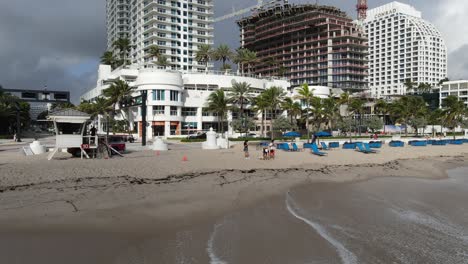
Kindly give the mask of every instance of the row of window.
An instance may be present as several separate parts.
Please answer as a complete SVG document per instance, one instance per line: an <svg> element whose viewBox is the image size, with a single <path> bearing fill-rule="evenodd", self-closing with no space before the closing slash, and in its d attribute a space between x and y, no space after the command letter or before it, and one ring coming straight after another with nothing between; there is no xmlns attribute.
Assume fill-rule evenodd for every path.
<svg viewBox="0 0 468 264"><path fill-rule="evenodd" d="M197 108L195 107L183 107L181 111L181 115L184 116L197 116ZM158 105L159 106L153 106L152 109L153 115L165 115L165 111L166 107ZM173 116L177 116L178 114L178 110L176 106L170 106L170 115ZM206 117L211 116L217 116L217 114L211 112L203 111L201 115Z"/></svg>
<svg viewBox="0 0 468 264"><path fill-rule="evenodd" d="M152 95L153 101L165 101L166 96L166 90L162 90L158 89L159 90L153 90ZM169 95L170 101L179 102L180 100L180 95L179 91L177 91L169 90Z"/></svg>

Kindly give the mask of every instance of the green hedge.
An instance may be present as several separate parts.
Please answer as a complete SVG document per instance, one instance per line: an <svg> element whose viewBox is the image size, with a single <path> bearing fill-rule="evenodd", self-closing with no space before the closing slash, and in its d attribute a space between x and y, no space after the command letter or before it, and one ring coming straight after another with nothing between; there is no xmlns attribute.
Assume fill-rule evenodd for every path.
<svg viewBox="0 0 468 264"><path fill-rule="evenodd" d="M184 138L179 140L182 142L187 143L199 142L203 142L207 140L205 139L190 139Z"/></svg>

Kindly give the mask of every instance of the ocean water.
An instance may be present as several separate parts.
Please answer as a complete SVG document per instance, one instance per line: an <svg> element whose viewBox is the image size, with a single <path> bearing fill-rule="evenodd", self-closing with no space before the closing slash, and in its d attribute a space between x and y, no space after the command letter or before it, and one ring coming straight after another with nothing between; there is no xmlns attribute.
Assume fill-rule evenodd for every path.
<svg viewBox="0 0 468 264"><path fill-rule="evenodd" d="M342 184L324 183L301 186L290 190L282 195L263 202L251 208L230 213L203 225L192 226L178 231L187 235L177 243L184 245L175 250L169 237L166 244L158 243L157 251L165 253L155 255L160 263L205 263L218 264L241 263L341 263L345 264L366 263L372 264L385 263L468 263L468 167L450 171L450 178L442 180L427 180L412 178L381 178L360 182ZM124 262L128 263L153 263L151 262Z"/></svg>
<svg viewBox="0 0 468 264"><path fill-rule="evenodd" d="M117 232L111 236L71 232L54 237L48 234L43 236L35 235L34 240L29 236L23 237L13 234L9 238L0 239L0 263L16 264L29 263L98 263L102 264L195 263L225 264L238 263L324 264L333 263L351 264L364 263L374 264L385 263L455 263L468 263L468 167L449 171L450 179L428 180L412 178L380 178L351 183L314 183L297 187L250 207L233 211L221 216L192 224L188 221L183 227L154 232L130 239L123 237Z"/></svg>

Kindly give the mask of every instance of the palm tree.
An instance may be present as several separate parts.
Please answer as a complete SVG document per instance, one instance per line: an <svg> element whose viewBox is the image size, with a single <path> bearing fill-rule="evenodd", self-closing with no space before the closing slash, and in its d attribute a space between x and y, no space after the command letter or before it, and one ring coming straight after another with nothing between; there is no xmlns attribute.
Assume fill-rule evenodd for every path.
<svg viewBox="0 0 468 264"><path fill-rule="evenodd" d="M359 98L353 98L348 106L348 110L355 115L359 116L358 117L358 131L360 137L361 135L361 130L362 116L364 111L365 101Z"/></svg>
<svg viewBox="0 0 468 264"><path fill-rule="evenodd" d="M249 75L251 73L252 65L258 61L256 52L250 51L251 50L246 50L244 54L243 62L247 65L247 71Z"/></svg>
<svg viewBox="0 0 468 264"><path fill-rule="evenodd" d="M306 117L305 119L306 123L307 137L308 142L309 142L310 136L309 119L309 115L311 103L314 96L313 94L314 90L309 88L309 84L305 83L301 86L301 88L297 90L297 95L293 98L301 100L302 107L303 106L305 106Z"/></svg>
<svg viewBox="0 0 468 264"><path fill-rule="evenodd" d="M230 71L232 68L233 67L229 64L224 64L226 65L222 65L220 69L221 71L226 72Z"/></svg>
<svg viewBox="0 0 468 264"><path fill-rule="evenodd" d="M389 109L389 105L385 100L381 99L379 99L375 104L374 109L375 107L375 113L380 114L383 116L384 126L384 131L383 129L384 135L386 132L386 116L388 113Z"/></svg>
<svg viewBox="0 0 468 264"><path fill-rule="evenodd" d="M112 69L114 69L117 63L117 59L114 54L113 51L106 51L100 58L100 60L101 64L110 65Z"/></svg>
<svg viewBox="0 0 468 264"><path fill-rule="evenodd" d="M417 96L404 96L399 99L392 104L389 110L391 114L396 120L398 122L405 124L405 135L408 136L408 126L412 118L423 117L427 112L427 108L426 104L422 98Z"/></svg>
<svg viewBox="0 0 468 264"><path fill-rule="evenodd" d="M298 115L299 115L302 113L302 109L300 103L296 102L294 102L292 98L288 97L287 98L286 97L281 105L281 108L286 111L290 119L291 124L293 124L293 118L296 119Z"/></svg>
<svg viewBox="0 0 468 264"><path fill-rule="evenodd" d="M116 40L115 40L113 44L113 47L119 51L119 54L121 61L120 65L127 65L127 60L128 54L131 50L132 46L130 40L127 38L120 38Z"/></svg>
<svg viewBox="0 0 468 264"><path fill-rule="evenodd" d="M121 80L115 80L111 85L111 86L103 90L103 95L105 96L108 101L109 105L112 105L111 111L115 116L116 108L117 107L121 112L122 118L126 119L124 111L122 108L122 104L123 102L128 100L132 95L134 91L134 87L130 87L125 81Z"/></svg>
<svg viewBox="0 0 468 264"><path fill-rule="evenodd" d="M261 112L262 116L261 123L261 133L262 137L265 137L265 123L267 111L269 107L269 103L266 98L264 93L261 93L261 94L254 98L253 110L259 112Z"/></svg>
<svg viewBox="0 0 468 264"><path fill-rule="evenodd" d="M271 138L273 141L274 137L274 120L276 117L276 111L278 110L284 99L286 94L281 87L272 86L264 91L263 94L264 98L266 101L269 109L272 113L271 124Z"/></svg>
<svg viewBox="0 0 468 264"><path fill-rule="evenodd" d="M412 82L411 79L406 79L404 83L404 85L406 88L406 93L414 93L415 89L416 83Z"/></svg>
<svg viewBox="0 0 468 264"><path fill-rule="evenodd" d="M146 52L147 55L152 58L159 58L160 54L161 56L161 51L159 47L157 45L153 45L151 46L150 46Z"/></svg>
<svg viewBox="0 0 468 264"><path fill-rule="evenodd" d="M428 121L429 125L432 125L432 132L434 138L436 133L435 129L435 125L439 125L442 126L443 124L443 110L439 108L437 108L429 113L428 117Z"/></svg>
<svg viewBox="0 0 468 264"><path fill-rule="evenodd" d="M234 62L238 64L241 73L245 73L245 68L243 67L247 66L247 71L250 75L251 70L251 66L258 61L258 60L256 52L254 52L244 48L241 48L237 50L235 55L234 56Z"/></svg>
<svg viewBox="0 0 468 264"><path fill-rule="evenodd" d="M468 114L468 110L463 101L459 100L459 98L455 96L449 96L442 101L443 110L443 116L445 125L452 130L453 134L453 138L455 139L455 128L460 125Z"/></svg>
<svg viewBox="0 0 468 264"><path fill-rule="evenodd" d="M428 83L421 83L417 86L417 90L418 94L422 94L429 93L432 91L432 86Z"/></svg>
<svg viewBox="0 0 468 264"><path fill-rule="evenodd" d="M246 82L235 82L232 86L232 88L229 93L228 95L229 99L228 100L231 104L238 105L240 110L240 114L242 118L243 117L244 111L244 106L250 102L252 101L252 91L253 93L251 86Z"/></svg>
<svg viewBox="0 0 468 264"><path fill-rule="evenodd" d="M210 94L207 99L206 106L207 110L217 113L218 117L218 129L222 132L220 133L224 133L224 119L229 109L228 102L227 98L223 89L218 89Z"/></svg>
<svg viewBox="0 0 468 264"><path fill-rule="evenodd" d="M159 55L157 60L156 63L158 66L166 68L164 67L166 67L170 65L170 62L169 62L167 57L161 54L162 55Z"/></svg>
<svg viewBox="0 0 468 264"><path fill-rule="evenodd" d="M234 55L229 46L228 46L224 44L220 44L213 53L215 59L219 61L222 61L222 69L226 69L226 61L231 60Z"/></svg>
<svg viewBox="0 0 468 264"><path fill-rule="evenodd" d="M311 101L311 111L313 118L314 122L317 126L316 125L318 132L319 130L320 132L322 123L324 123L326 119L326 113L324 108L322 99L318 97L313 97Z"/></svg>
<svg viewBox="0 0 468 264"><path fill-rule="evenodd" d="M244 73L244 61L245 53L246 49L240 48L238 50L237 48L235 55L234 53L233 62L236 63L238 65L238 69L240 73Z"/></svg>
<svg viewBox="0 0 468 264"><path fill-rule="evenodd" d="M339 100L338 100L340 105L346 105L347 109L346 110L346 116L349 120L351 113L351 111L349 110L352 99L351 95L347 92L345 92L341 94ZM350 125L349 129L350 135L350 142L352 142L352 132L351 134L352 128L352 123L350 119L349 125Z"/></svg>
<svg viewBox="0 0 468 264"><path fill-rule="evenodd" d="M213 58L213 52L211 46L212 45L204 44L200 44L199 46L198 44L198 49L195 56L195 60L199 62L200 63L204 63L205 65L205 70L207 73L208 69L208 65L209 61Z"/></svg>
<svg viewBox="0 0 468 264"><path fill-rule="evenodd" d="M338 102L335 98L331 97L322 100L324 110L325 118L327 122L328 129L332 129L334 127L334 123L339 119L340 115L339 106Z"/></svg>

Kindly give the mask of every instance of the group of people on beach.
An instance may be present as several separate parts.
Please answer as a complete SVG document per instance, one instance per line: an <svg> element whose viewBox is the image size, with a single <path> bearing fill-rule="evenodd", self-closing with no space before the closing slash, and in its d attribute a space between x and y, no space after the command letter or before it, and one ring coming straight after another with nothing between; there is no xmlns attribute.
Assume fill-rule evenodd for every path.
<svg viewBox="0 0 468 264"><path fill-rule="evenodd" d="M263 154L262 158L263 160L267 160L274 159L275 157L275 147L274 140L270 140L272 141L267 145L269 146L264 146L262 149L262 154ZM249 149L248 140L245 140L244 143L243 147L244 155L245 159L250 159Z"/></svg>

